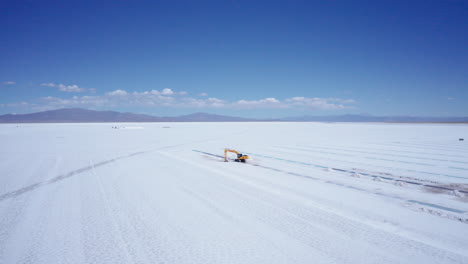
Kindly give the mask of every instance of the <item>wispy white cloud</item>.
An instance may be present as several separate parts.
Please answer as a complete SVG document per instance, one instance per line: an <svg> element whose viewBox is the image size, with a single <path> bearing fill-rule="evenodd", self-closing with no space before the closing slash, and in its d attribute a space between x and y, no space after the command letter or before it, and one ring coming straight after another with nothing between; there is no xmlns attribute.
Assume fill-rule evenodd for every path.
<svg viewBox="0 0 468 264"><path fill-rule="evenodd" d="M30 102L29 106L40 110L68 107L99 108L142 107L150 108L159 107L186 108L212 108L235 109L280 109L307 108L313 110L338 110L351 108L355 101L351 99L294 97L282 100L272 97L256 100L251 100L243 99L235 101L231 101L213 97L193 97L184 92L178 92L168 88L161 90L154 90L139 92L131 92L120 89L109 92L102 95L73 96L70 98L62 98L49 96L41 98L33 102ZM43 86L56 87L60 87L60 85L53 84L43 84ZM13 107L13 105L0 105L4 107Z"/></svg>
<svg viewBox="0 0 468 264"><path fill-rule="evenodd" d="M52 87L56 87L56 84L52 83L42 83L41 86Z"/></svg>
<svg viewBox="0 0 468 264"><path fill-rule="evenodd" d="M267 98L259 100L240 100L233 103L232 105L236 107L245 108L286 108L289 106L283 102L281 102L275 98Z"/></svg>
<svg viewBox="0 0 468 264"><path fill-rule="evenodd" d="M123 90L117 90L107 93L107 95L112 96L125 96L129 94L125 91Z"/></svg>
<svg viewBox="0 0 468 264"><path fill-rule="evenodd" d="M159 93L166 96L177 95L186 95L189 94L185 91L175 92L171 89L169 88L165 88ZM154 90L152 91L156 91L158 90Z"/></svg>
<svg viewBox="0 0 468 264"><path fill-rule="evenodd" d="M317 98L297 97L293 97L285 100L288 105L293 106L297 106L304 107L312 109L321 110L338 110L348 108L347 104L354 104L355 102L354 100L350 99L328 98Z"/></svg>
<svg viewBox="0 0 468 264"><path fill-rule="evenodd" d="M224 108L228 106L229 102L228 102L224 100L212 97L210 98L204 99L200 99L188 97L184 97L186 98L181 98L181 99L177 104L177 106L181 107L194 108Z"/></svg>
<svg viewBox="0 0 468 264"><path fill-rule="evenodd" d="M161 94L166 95L172 95L175 93L171 90L173 89L168 88L164 88L161 93Z"/></svg>
<svg viewBox="0 0 468 264"><path fill-rule="evenodd" d="M4 82L3 83L3 84L8 85L13 85L17 83L13 81L6 81Z"/></svg>
<svg viewBox="0 0 468 264"><path fill-rule="evenodd" d="M12 103L0 104L0 107L27 107L31 105L30 103L26 102L22 101L24 102Z"/></svg>
<svg viewBox="0 0 468 264"><path fill-rule="evenodd" d="M49 87L58 88L59 91L66 92L77 93L90 91L88 92L95 92L95 89L91 88L82 88L75 84L71 85L58 84L52 83L42 83L41 86Z"/></svg>
<svg viewBox="0 0 468 264"><path fill-rule="evenodd" d="M208 94L204 92L201 93L197 95L203 97L209 96L208 95Z"/></svg>

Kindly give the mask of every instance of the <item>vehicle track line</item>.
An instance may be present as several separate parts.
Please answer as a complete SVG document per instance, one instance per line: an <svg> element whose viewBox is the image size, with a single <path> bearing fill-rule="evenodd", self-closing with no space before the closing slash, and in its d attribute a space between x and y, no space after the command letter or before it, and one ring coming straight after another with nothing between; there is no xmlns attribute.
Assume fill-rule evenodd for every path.
<svg viewBox="0 0 468 264"><path fill-rule="evenodd" d="M464 177L451 175L436 173L421 171L414 170L410 169L401 169L401 168L397 170L399 170L413 172L424 174L440 176L455 178L466 179L468 179L467 177ZM315 152L313 151L304 149L290 148L286 147L282 147L280 148L290 149L294 149L309 152ZM386 160L384 159L374 158L368 157L364 157L364 158L380 160ZM379 165L372 165L375 166L387 168L391 168L389 167ZM351 162L352 163L360 164L365 165L369 165L365 163ZM407 162L403 162L406 163L411 164L413 163ZM415 163L413 164L420 165L419 163ZM302 164L308 165L310 165L306 163L304 163ZM295 161L290 161L293 162L299 163ZM269 157L265 156L265 157L270 158L272 157ZM351 161L346 161L349 162Z"/></svg>
<svg viewBox="0 0 468 264"><path fill-rule="evenodd" d="M383 241L389 238L387 234L391 233L394 239L393 233L379 227L381 226L367 225L363 226L361 221L351 217L327 210L327 208L322 207L320 203L316 204L307 204L306 211L302 210L294 204L287 204L286 200L280 199L284 197L281 193L292 191L292 189L279 185L273 184L274 189L264 187L263 185L255 184L258 181L252 181L250 185L254 186L260 190L264 190L267 192L251 191L247 192L235 187L233 184L228 184L224 183L232 192L236 192L250 200L258 200L266 205L273 208L274 212L286 210L288 215L292 214L300 218L305 217L304 226L298 222L294 226L301 230L296 233L295 230L289 228L283 232L290 230L295 232L290 234L301 234L301 233L314 234L315 232L306 227L310 224L314 225L308 227L315 228L317 227L323 230L328 229L354 239L357 237L371 243L376 243L381 244L377 241ZM407 245L402 241L394 242L405 248L413 247L413 242L415 242L450 251L449 249L407 236L398 235L397 237L405 239L405 241L413 241ZM374 230L378 230L386 234L376 239L376 236L364 236L369 227ZM222 159L222 156L198 150L192 151ZM243 179L244 177L250 179L249 175L243 175L234 173L236 179ZM293 190L294 195L306 198L306 193L297 193ZM271 199L265 199L268 197L263 194L271 194L271 198L275 199L274 203ZM327 249L335 247L326 245ZM364 190L364 192L372 194L368 190ZM317 245L317 248L321 248L323 245ZM384 246L382 251L387 252ZM286 225L286 227L290 227L294 225ZM246 205L252 204L254 202L250 202ZM332 216L332 218L326 217L328 215ZM331 222L325 221L329 218ZM253 166L258 166L252 164L246 163ZM349 223L353 224L349 228ZM349 258L348 260L343 262L349 262ZM439 255L443 258L445 256ZM259 180L256 176L255 179ZM344 221L338 221L342 219ZM429 252L433 252L431 249ZM266 183L266 181L261 182ZM332 251L336 253L337 251ZM453 252L459 254L461 253Z"/></svg>
<svg viewBox="0 0 468 264"><path fill-rule="evenodd" d="M452 155L454 151L455 152L466 153L466 151L460 150L453 150L438 148L431 148L430 146L426 146L422 145L422 146L413 145L405 143L382 143L376 144L378 143L373 143L371 144L378 145L393 146L393 147L397 146L398 147L403 147L412 149L419 148L425 149L433 151L439 151L452 152ZM461 155L460 157L462 157Z"/></svg>
<svg viewBox="0 0 468 264"><path fill-rule="evenodd" d="M408 200L404 198L392 195L389 195L377 192L370 192L364 189L358 188L348 185L340 183L336 183L331 181L324 181L327 183L358 190L378 195L400 200L405 201L411 203L416 203L427 206L433 207L439 209L445 210L450 212L454 212L462 214L467 213L466 211L456 209L437 205L418 201L414 200ZM407 183L433 188L455 191L455 189L430 185L427 185L409 181L401 180L396 180L392 178L373 175L364 173L360 173L361 175L373 177L378 177L390 180L399 181ZM321 179L298 173L293 173L275 168L267 166L255 164L250 164L250 165L288 174L295 176L317 180L321 180ZM216 157L223 158L223 156L211 153L198 150L192 150L192 151ZM333 169L341 172L354 173L354 172L346 170L333 168ZM290 161L291 160L281 159L287 162L291 162L296 163L303 164L302 162ZM316 167L323 168L328 168L323 166L311 164L306 164ZM457 190L458 192L468 193L467 191ZM264 157L266 156L252 153L248 153ZM278 159L273 157L272 157L272 159Z"/></svg>
<svg viewBox="0 0 468 264"><path fill-rule="evenodd" d="M406 183L418 185L433 188L440 189L452 191L457 191L468 194L468 191L460 190L438 186L425 184L420 183L406 180L397 179L385 176L375 175L367 173L358 173L365 176L378 177L384 179L398 181L404 182ZM282 160L288 162L296 163L304 165L312 166L322 168L329 168L337 171L351 173L355 173L355 171L353 171L342 169L317 165L301 162L291 160L281 159L276 158L272 157L273 159ZM253 154L258 156L267 157L260 154L250 153L247 154ZM429 174L447 176L449 175L445 175L426 172ZM411 170L407 170L410 171L424 173L424 172L417 171ZM468 178L464 178L464 179L468 179Z"/></svg>
<svg viewBox="0 0 468 264"><path fill-rule="evenodd" d="M92 170L94 168L100 167L119 160L151 152L166 149L185 145L195 143L200 143L210 141L213 139L205 139L203 140L197 140L189 142L153 148L141 151L134 152L129 154L120 156L110 159L99 162L92 165L86 166L72 171L55 177L48 180L43 181L28 185L19 189L5 193L0 196L0 202L15 197L19 196L23 194L34 190L40 187L55 183L79 174L88 171Z"/></svg>
<svg viewBox="0 0 468 264"><path fill-rule="evenodd" d="M354 150L339 148L320 147L318 146L302 146L300 147L313 148L328 149L348 152L352 152L368 154L372 154L384 156L402 157L405 158L421 159L425 160L442 161L448 162L461 163L468 164L468 162L444 159L438 159L421 157L402 155L391 154L367 151ZM285 147L279 146L274 146L277 147L283 148Z"/></svg>

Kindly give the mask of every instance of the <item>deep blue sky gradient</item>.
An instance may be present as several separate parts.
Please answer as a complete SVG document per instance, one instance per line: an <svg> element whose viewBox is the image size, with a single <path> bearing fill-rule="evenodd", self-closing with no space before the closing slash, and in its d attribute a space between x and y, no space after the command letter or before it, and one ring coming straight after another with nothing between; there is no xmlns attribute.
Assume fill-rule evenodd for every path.
<svg viewBox="0 0 468 264"><path fill-rule="evenodd" d="M381 115L468 116L468 1L448 1L29 1L1 1L0 9L0 114L12 112L34 112L43 103L40 98L48 96L66 99L75 96L102 96L111 91L120 90L141 92L169 88L175 91L187 91L189 96L196 98L201 93L230 102L274 98L281 101L293 97L353 99L355 102L340 110L314 109L306 107L238 109L234 107L203 108L164 106L144 107L123 104L98 106L94 108L151 113L157 115L175 115L198 111L256 117L358 113ZM97 89L95 93L64 93L53 87L40 86L43 82ZM18 106L18 102L27 102L28 106Z"/></svg>

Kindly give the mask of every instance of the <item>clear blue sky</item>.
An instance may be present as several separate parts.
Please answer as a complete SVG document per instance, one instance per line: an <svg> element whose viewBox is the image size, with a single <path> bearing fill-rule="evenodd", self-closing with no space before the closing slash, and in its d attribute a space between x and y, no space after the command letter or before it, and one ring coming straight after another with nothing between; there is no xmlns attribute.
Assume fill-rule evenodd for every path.
<svg viewBox="0 0 468 264"><path fill-rule="evenodd" d="M66 107L128 111L158 115L174 115L203 112L251 117L279 117L299 115L351 114L441 116L468 116L468 1L271 1L72 1L1 1L0 6L0 113L24 113Z"/></svg>

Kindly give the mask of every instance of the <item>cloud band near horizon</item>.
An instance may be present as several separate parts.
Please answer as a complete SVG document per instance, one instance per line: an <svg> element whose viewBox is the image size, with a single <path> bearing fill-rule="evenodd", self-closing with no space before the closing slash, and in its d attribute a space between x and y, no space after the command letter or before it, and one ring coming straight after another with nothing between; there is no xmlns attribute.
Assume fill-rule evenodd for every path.
<svg viewBox="0 0 468 264"><path fill-rule="evenodd" d="M92 108L108 108L133 107L156 108L160 107L175 108L194 108L198 109L207 108L230 109L279 109L306 108L312 110L339 110L352 108L356 101L351 99L308 97L295 97L287 98L282 100L271 97L255 100L250 100L244 99L233 101L212 97L208 97L206 93L199 94L198 96L191 96L185 91L176 92L169 88L161 90L155 90L140 92L131 92L124 90L116 90L100 95L91 95L64 97L64 98L49 96L38 98L34 100L15 103L0 104L1 107L20 107L27 110L38 111L48 110L71 107ZM81 88L76 85L71 85L55 84L52 83L48 84L41 84L41 86L53 87L65 92L72 92L95 91L90 89Z"/></svg>

